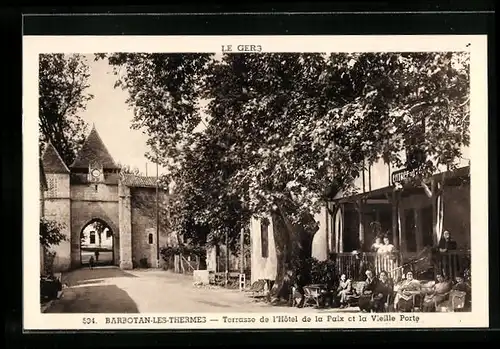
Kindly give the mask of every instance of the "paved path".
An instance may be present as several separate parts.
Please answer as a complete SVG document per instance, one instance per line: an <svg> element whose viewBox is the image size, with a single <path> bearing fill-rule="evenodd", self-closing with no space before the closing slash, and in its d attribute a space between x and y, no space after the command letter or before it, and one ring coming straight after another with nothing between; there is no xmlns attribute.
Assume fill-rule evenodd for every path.
<svg viewBox="0 0 500 349"><path fill-rule="evenodd" d="M197 287L193 285L192 276L188 276L155 269L143 270L124 271L114 267L100 267L92 270L86 269L77 270L63 275L63 282L69 286L64 289L61 299L55 301L53 305L48 309L47 313L124 313L217 312L288 312L303 312L308 310L288 307L277 307L253 300L247 293L229 289Z"/></svg>

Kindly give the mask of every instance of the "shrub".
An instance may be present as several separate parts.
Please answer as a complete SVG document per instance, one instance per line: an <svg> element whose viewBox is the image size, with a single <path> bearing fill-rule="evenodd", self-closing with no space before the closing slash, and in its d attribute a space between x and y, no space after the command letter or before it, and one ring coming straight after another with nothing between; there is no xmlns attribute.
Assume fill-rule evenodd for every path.
<svg viewBox="0 0 500 349"><path fill-rule="evenodd" d="M53 267L56 254L56 252L52 251L45 250L44 261L44 274L47 276L52 276L53 274Z"/></svg>
<svg viewBox="0 0 500 349"><path fill-rule="evenodd" d="M307 284L325 284L331 287L333 287L337 281L336 263L332 260L320 261L313 257L303 260L297 259L293 262L292 267L295 272L295 280L298 284L303 286ZM303 279L297 278L301 274Z"/></svg>
<svg viewBox="0 0 500 349"><path fill-rule="evenodd" d="M206 255L206 251L205 247L201 246L191 246L187 245L171 246L167 245L160 249L160 253L163 259L168 262L172 256L177 255L191 255L202 257Z"/></svg>
<svg viewBox="0 0 500 349"><path fill-rule="evenodd" d="M315 284L324 284L332 286L337 282L336 267L335 262L329 260L323 261L319 261L313 258L311 268L311 282Z"/></svg>
<svg viewBox="0 0 500 349"><path fill-rule="evenodd" d="M54 221L43 218L40 219L39 234L40 244L45 247L49 247L53 245L57 245L61 242L66 240L66 236L61 232L64 228L64 225Z"/></svg>
<svg viewBox="0 0 500 349"><path fill-rule="evenodd" d="M41 277L40 280L40 290L41 300L43 301L47 301L52 300L57 298L58 292L62 290L62 285L60 280L52 276L47 276L49 277Z"/></svg>

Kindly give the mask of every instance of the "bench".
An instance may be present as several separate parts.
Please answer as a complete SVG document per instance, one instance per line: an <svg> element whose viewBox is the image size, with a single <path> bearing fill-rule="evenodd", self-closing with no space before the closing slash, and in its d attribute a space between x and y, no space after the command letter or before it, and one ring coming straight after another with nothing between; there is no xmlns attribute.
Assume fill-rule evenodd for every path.
<svg viewBox="0 0 500 349"><path fill-rule="evenodd" d="M248 292L250 297L254 298L258 298L267 297L269 294L271 287L271 280L269 280L261 279L256 281L247 289L244 291Z"/></svg>

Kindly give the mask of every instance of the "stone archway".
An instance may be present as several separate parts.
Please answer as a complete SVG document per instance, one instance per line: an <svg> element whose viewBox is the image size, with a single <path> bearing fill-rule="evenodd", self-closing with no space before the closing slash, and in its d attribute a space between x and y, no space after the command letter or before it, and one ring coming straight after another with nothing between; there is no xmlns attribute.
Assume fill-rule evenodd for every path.
<svg viewBox="0 0 500 349"><path fill-rule="evenodd" d="M71 268L78 268L82 266L81 259L81 233L92 221L100 221L106 224L112 232L113 244L113 265L119 265L120 259L120 237L118 207L118 201L75 201L71 201Z"/></svg>
<svg viewBox="0 0 500 349"><path fill-rule="evenodd" d="M94 259L94 263L96 266L103 265L116 265L114 245L115 235L109 223L100 218L94 218L83 226L80 232L80 266L87 266L91 257Z"/></svg>

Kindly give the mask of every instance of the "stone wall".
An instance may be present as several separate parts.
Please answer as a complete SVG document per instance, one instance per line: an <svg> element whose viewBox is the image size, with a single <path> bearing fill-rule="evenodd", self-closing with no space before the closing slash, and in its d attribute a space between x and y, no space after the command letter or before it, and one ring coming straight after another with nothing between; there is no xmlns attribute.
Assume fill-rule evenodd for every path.
<svg viewBox="0 0 500 349"><path fill-rule="evenodd" d="M66 241L62 241L57 245L51 246L49 250L56 253L53 266L54 272L58 272L68 270L71 265L71 219L70 191L69 174L46 174L48 186L48 189L45 196L44 208L45 214L45 218L60 223L63 227L62 233L66 236Z"/></svg>
<svg viewBox="0 0 500 349"><path fill-rule="evenodd" d="M274 280L276 276L277 268L276 249L274 239L273 226L271 220L268 229L268 257L262 257L261 232L260 220L253 218L250 224L251 256L251 281L252 283L260 279L269 279ZM329 230L327 210L325 206L315 217L320 227L313 238L311 256L319 260L327 260L327 241Z"/></svg>
<svg viewBox="0 0 500 349"><path fill-rule="evenodd" d="M250 223L251 253L251 283L261 279L267 279L274 280L276 276L277 268L276 252L274 239L272 222L270 222L268 230L268 253L267 257L263 257L262 252L261 227L260 220L252 218Z"/></svg>
<svg viewBox="0 0 500 349"><path fill-rule="evenodd" d="M112 185L100 183L98 184L71 184L71 199L74 201L107 201L118 202L118 185Z"/></svg>
<svg viewBox="0 0 500 349"><path fill-rule="evenodd" d="M131 212L131 199L130 188L120 184L119 187L119 200L118 209L120 238L119 243L120 253L119 266L123 269L133 269L132 258L132 235Z"/></svg>
<svg viewBox="0 0 500 349"><path fill-rule="evenodd" d="M132 246L132 260L134 267L140 266L140 260L145 258L149 266L156 267L157 249L156 222L156 188L133 188L131 191L131 216ZM164 227L160 226L159 236L160 238L159 244L160 248L166 245L169 240L169 236L168 232ZM160 193L160 202L162 206L167 198L166 193ZM160 256L160 264L163 262Z"/></svg>
<svg viewBox="0 0 500 349"><path fill-rule="evenodd" d="M69 174L54 174L50 173L46 174L48 187L45 193L45 199L70 199L70 180Z"/></svg>

